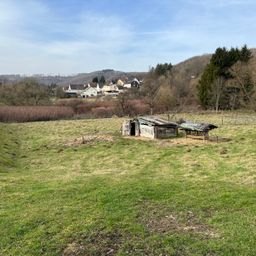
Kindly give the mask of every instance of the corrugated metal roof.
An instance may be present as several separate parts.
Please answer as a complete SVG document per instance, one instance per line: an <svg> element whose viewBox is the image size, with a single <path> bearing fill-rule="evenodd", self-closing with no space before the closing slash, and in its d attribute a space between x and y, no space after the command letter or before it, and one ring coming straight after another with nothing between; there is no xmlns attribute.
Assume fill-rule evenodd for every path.
<svg viewBox="0 0 256 256"><path fill-rule="evenodd" d="M195 123L189 122L185 122L181 124L180 123L179 127L184 130L189 130L194 131L205 132L213 129L218 128L218 127L212 124L204 123Z"/></svg>
<svg viewBox="0 0 256 256"><path fill-rule="evenodd" d="M167 120L159 118L152 116L141 116L143 117L138 117L138 120L143 122L150 123L153 125L166 126L173 126L177 127L178 126L177 123L171 122Z"/></svg>

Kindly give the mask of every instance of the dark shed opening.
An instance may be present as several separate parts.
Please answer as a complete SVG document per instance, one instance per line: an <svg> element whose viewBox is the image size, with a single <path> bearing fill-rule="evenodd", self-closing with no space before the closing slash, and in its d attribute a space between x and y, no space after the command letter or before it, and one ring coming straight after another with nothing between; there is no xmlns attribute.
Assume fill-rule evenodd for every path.
<svg viewBox="0 0 256 256"><path fill-rule="evenodd" d="M130 134L131 136L135 136L136 134L136 126L135 122L131 122L131 127Z"/></svg>

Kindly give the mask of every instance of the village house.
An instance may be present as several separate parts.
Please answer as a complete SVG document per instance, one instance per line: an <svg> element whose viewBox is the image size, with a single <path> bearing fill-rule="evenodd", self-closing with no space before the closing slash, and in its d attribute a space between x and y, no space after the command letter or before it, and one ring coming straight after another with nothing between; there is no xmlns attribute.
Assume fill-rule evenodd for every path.
<svg viewBox="0 0 256 256"><path fill-rule="evenodd" d="M127 89L130 89L131 87L131 83L127 83L129 82L126 83L122 86Z"/></svg>
<svg viewBox="0 0 256 256"><path fill-rule="evenodd" d="M87 85L83 84L68 84L70 85L66 88L65 93L68 94L73 95L77 95L77 96L81 95L82 92L86 89Z"/></svg>
<svg viewBox="0 0 256 256"><path fill-rule="evenodd" d="M84 97L82 98L94 97L102 95L103 96L116 96L120 93L124 92L125 89L135 88L139 88L141 82L136 78L134 78L131 82L127 83L129 82L124 83L121 79L118 79L116 83L112 82L101 87L98 83L78 84L71 84L66 88L64 88L64 92L65 92L67 96L72 97Z"/></svg>
<svg viewBox="0 0 256 256"><path fill-rule="evenodd" d="M100 95L102 90L100 87L98 83L88 83L87 85L85 84L71 84L66 88L64 88L64 92L69 96L74 97L81 97L85 98L90 97L96 97L99 93Z"/></svg>
<svg viewBox="0 0 256 256"><path fill-rule="evenodd" d="M79 95L84 98L92 97L96 97L98 93L97 88L89 86L90 87L88 87Z"/></svg>
<svg viewBox="0 0 256 256"><path fill-rule="evenodd" d="M122 135L125 136L140 136L149 138L153 139L160 138L165 138L176 137L178 134L178 124L173 122L168 121L163 119L151 116L143 116L137 118L125 121L122 126Z"/></svg>
<svg viewBox="0 0 256 256"><path fill-rule="evenodd" d="M120 79L118 79L117 84L116 82L117 86L122 86L123 87L124 86L124 82Z"/></svg>
<svg viewBox="0 0 256 256"><path fill-rule="evenodd" d="M140 81L136 78L133 79L133 80L129 82L127 80L127 82L123 84L123 87L127 89L134 88L139 88L141 83L141 81Z"/></svg>
<svg viewBox="0 0 256 256"><path fill-rule="evenodd" d="M111 84L109 85L104 85L102 89L102 94L108 96L106 95L113 96L117 96L119 93L118 86L115 84Z"/></svg>
<svg viewBox="0 0 256 256"><path fill-rule="evenodd" d="M131 87L135 88L139 88L140 86L140 81L136 78L134 78L131 83Z"/></svg>

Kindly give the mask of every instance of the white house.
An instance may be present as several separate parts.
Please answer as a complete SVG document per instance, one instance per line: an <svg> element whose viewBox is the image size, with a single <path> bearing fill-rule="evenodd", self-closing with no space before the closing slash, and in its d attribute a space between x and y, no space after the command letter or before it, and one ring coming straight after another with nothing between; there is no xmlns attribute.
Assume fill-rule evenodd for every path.
<svg viewBox="0 0 256 256"><path fill-rule="evenodd" d="M119 94L118 88L116 84L112 84L108 85L104 85L102 89L102 93L105 95L108 95L115 96Z"/></svg>
<svg viewBox="0 0 256 256"><path fill-rule="evenodd" d="M126 83L122 86L125 88L126 88L130 89L131 87L131 83Z"/></svg>
<svg viewBox="0 0 256 256"><path fill-rule="evenodd" d="M64 91L68 94L75 94L79 95L86 89L87 85L83 84L69 84L68 88Z"/></svg>
<svg viewBox="0 0 256 256"><path fill-rule="evenodd" d="M97 88L92 87L87 87L81 94L80 93L81 97L85 98L92 97L96 97L98 92L97 93Z"/></svg>
<svg viewBox="0 0 256 256"><path fill-rule="evenodd" d="M102 91L102 87L101 89L98 83L97 82L96 89L98 93L101 93Z"/></svg>

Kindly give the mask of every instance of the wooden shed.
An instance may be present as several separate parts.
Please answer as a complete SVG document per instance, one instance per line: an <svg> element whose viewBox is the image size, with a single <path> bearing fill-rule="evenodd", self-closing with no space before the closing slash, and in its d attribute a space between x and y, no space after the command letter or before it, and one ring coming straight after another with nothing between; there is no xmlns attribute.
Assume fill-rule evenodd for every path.
<svg viewBox="0 0 256 256"><path fill-rule="evenodd" d="M186 137L200 137L204 139L209 139L209 131L213 129L218 128L218 127L212 124L204 123L197 123L187 122L187 121L185 122L180 124L179 127L180 129L185 131Z"/></svg>
<svg viewBox="0 0 256 256"><path fill-rule="evenodd" d="M173 122L168 121L163 119L151 116L141 116L143 117L134 118L136 119L127 120L123 123L122 130L122 134L125 136L139 136L146 137L154 139L159 138L165 138L176 137L178 134L178 124Z"/></svg>

